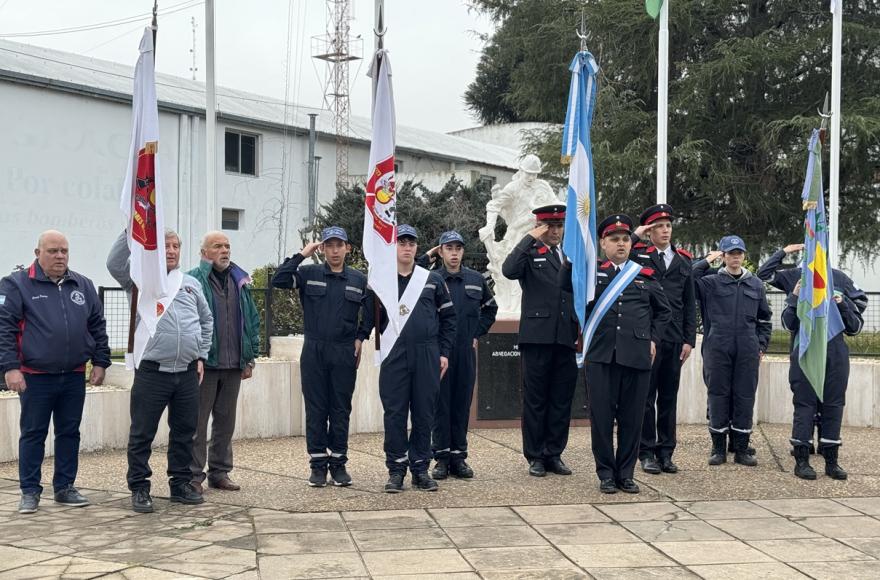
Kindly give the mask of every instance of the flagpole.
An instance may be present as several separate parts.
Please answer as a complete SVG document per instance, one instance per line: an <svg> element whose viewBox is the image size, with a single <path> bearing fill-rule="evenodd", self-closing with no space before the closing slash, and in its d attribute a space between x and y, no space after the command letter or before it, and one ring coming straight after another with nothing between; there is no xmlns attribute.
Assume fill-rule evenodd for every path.
<svg viewBox="0 0 880 580"><path fill-rule="evenodd" d="M207 230L217 229L216 188L216 98L215 61L215 31L214 0L205 0L206 33L206 222Z"/></svg>
<svg viewBox="0 0 880 580"><path fill-rule="evenodd" d="M841 123L841 73L843 1L832 2L833 12L831 112L830 165L829 202L829 253L832 266L837 267L839 263L839 244L838 240L839 224L839 188Z"/></svg>
<svg viewBox="0 0 880 580"><path fill-rule="evenodd" d="M669 38L668 24L669 12L669 5L672 0L665 0L662 4L659 19L658 66L657 151L656 194L658 203L667 203L667 166L668 100Z"/></svg>
<svg viewBox="0 0 880 580"><path fill-rule="evenodd" d="M384 36L387 30L384 23L384 0L375 0L374 5L374 16L375 20L374 33L374 54L384 47ZM374 299L375 343L375 350L377 357L381 357L381 316L380 299L377 294ZM376 106L374 101L371 106ZM389 316L389 324L392 323ZM373 115L371 110L371 119Z"/></svg>

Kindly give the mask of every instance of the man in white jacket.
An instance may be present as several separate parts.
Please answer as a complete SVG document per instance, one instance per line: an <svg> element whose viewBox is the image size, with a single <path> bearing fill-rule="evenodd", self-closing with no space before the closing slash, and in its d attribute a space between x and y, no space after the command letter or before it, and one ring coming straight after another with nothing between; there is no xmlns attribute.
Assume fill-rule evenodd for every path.
<svg viewBox="0 0 880 580"><path fill-rule="evenodd" d="M168 471L171 502L198 504L204 501L202 495L190 485L190 463L192 455L193 438L198 422L199 387L204 371L203 365L211 345L213 326L213 318L198 280L179 271L180 242L177 234L170 230L165 233L166 264L169 275L169 288L177 290L158 323L155 334L148 341L136 370L130 404L131 426L129 435L127 483L132 493L132 506L135 512L145 513L153 511L149 477L153 474L149 466L152 444L163 412L167 406L170 429L168 451ZM130 275L127 233L123 232L112 247L107 262L108 271L130 295L133 285Z"/></svg>

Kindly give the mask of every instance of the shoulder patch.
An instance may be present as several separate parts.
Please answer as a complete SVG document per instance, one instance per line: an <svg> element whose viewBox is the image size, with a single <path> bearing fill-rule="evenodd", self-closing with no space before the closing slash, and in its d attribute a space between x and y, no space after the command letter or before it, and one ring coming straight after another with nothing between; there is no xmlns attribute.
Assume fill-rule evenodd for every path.
<svg viewBox="0 0 880 580"><path fill-rule="evenodd" d="M657 248L654 246L652 245L648 247L647 250L648 253L652 253L657 251Z"/></svg>
<svg viewBox="0 0 880 580"><path fill-rule="evenodd" d="M607 269L611 267L612 263L610 260L606 260L606 261L602 263L600 267L603 269Z"/></svg>
<svg viewBox="0 0 880 580"><path fill-rule="evenodd" d="M676 252L681 255L687 258L692 260L693 258L693 254L681 248L676 248Z"/></svg>
<svg viewBox="0 0 880 580"><path fill-rule="evenodd" d="M639 274L643 276L649 277L653 277L655 274L655 270L651 268L642 268Z"/></svg>

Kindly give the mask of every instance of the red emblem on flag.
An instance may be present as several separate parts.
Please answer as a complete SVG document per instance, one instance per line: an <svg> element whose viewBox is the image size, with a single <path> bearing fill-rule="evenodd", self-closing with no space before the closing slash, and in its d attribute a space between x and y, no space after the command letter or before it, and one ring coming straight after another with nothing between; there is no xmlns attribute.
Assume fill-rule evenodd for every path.
<svg viewBox="0 0 880 580"><path fill-rule="evenodd" d="M395 214L395 201L396 194L394 174L394 161L393 156L385 159L377 164L367 183L366 205L373 218L373 228L386 243L391 244L394 240Z"/></svg>
<svg viewBox="0 0 880 580"><path fill-rule="evenodd" d="M136 179L133 200L133 206L131 230L132 238L143 246L145 250L157 250L157 235L155 177L155 158L157 143L151 142L138 152Z"/></svg>
<svg viewBox="0 0 880 580"><path fill-rule="evenodd" d="M165 310L164 306L161 302L157 302L156 307L156 313L157 317L161 317L163 314Z"/></svg>

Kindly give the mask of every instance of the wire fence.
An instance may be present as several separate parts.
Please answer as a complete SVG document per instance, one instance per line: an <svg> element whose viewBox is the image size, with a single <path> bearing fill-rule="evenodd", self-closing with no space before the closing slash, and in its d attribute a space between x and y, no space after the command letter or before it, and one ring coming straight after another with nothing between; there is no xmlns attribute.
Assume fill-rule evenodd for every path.
<svg viewBox="0 0 880 580"><path fill-rule="evenodd" d="M302 311L296 291L271 288L252 288L251 291L261 319L260 332L260 356L269 356L269 336L299 334L303 331ZM129 309L127 297L123 289L116 287L99 287L99 297L103 303L110 345L114 357L122 358L127 347L129 323ZM864 326L861 333L855 337L846 337L852 356L880 357L880 292L868 292L868 306L863 314ZM788 354L791 334L782 327L781 314L784 309L785 294L776 290L767 292L768 301L773 312L773 334L768 352L774 354ZM465 255L464 264L481 272L486 267L486 254Z"/></svg>

